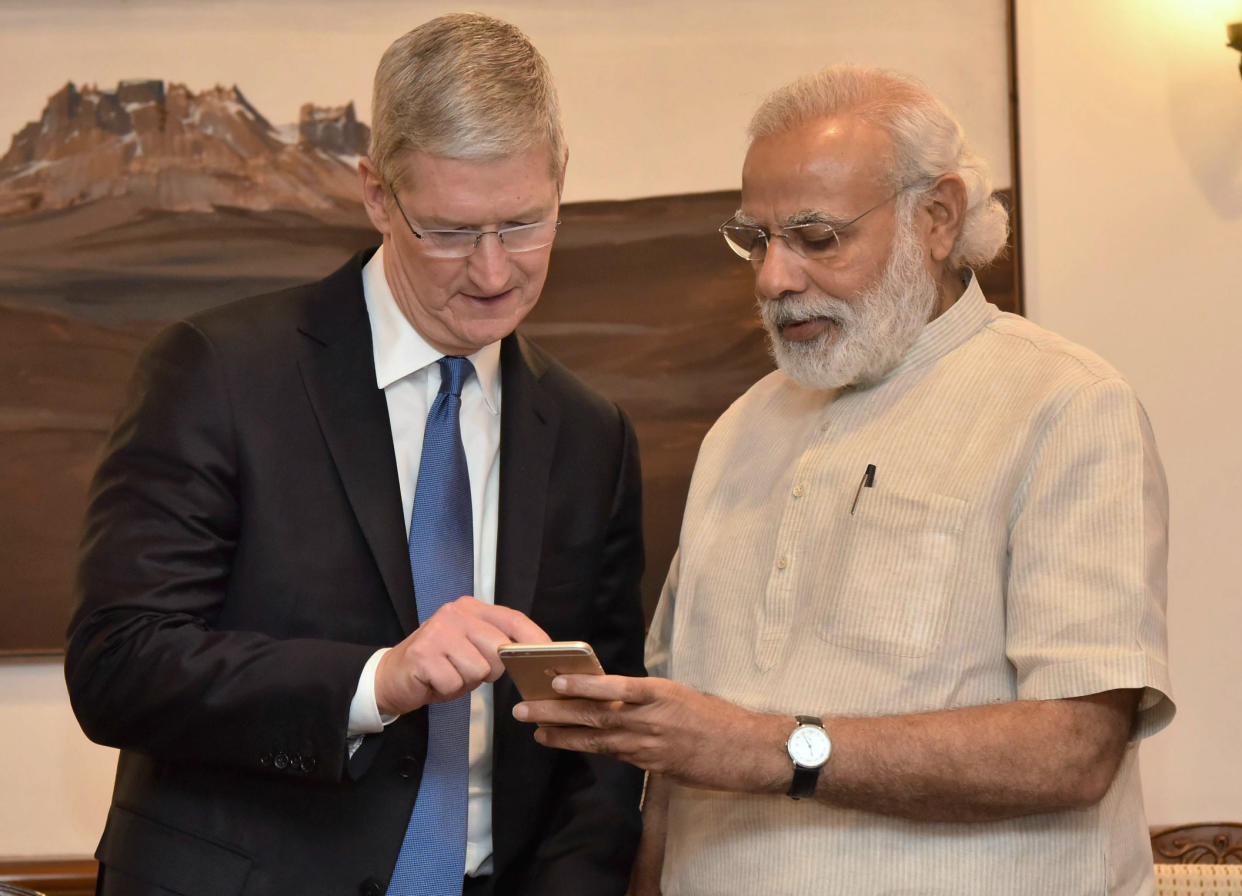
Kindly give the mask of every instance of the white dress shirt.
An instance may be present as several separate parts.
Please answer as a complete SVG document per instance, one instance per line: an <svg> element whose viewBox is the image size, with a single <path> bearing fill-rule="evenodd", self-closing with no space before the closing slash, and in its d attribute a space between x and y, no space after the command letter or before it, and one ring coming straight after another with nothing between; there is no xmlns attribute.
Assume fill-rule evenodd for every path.
<svg viewBox="0 0 1242 896"><path fill-rule="evenodd" d="M385 391L392 433L407 539L419 469L426 419L441 382L438 360L443 355L420 336L398 307L384 275L382 246L363 268L363 287L372 333L377 386ZM475 599L494 603L496 562L501 398L500 345L497 341L468 356L476 373L463 384L460 423L470 481L473 519ZM491 870L492 719L493 687L487 682L471 692L468 828L465 873L488 874ZM380 732L393 718L381 718L374 697L375 670L384 651L374 654L364 669L350 711L349 732L351 736Z"/></svg>

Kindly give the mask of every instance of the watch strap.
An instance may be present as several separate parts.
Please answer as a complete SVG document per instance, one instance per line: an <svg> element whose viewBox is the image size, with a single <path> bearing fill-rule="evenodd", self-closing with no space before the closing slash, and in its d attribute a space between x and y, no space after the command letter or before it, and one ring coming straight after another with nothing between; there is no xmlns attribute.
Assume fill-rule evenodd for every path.
<svg viewBox="0 0 1242 896"><path fill-rule="evenodd" d="M817 786L819 776L822 765L811 768L805 767L794 763L793 778L787 795L794 799L810 798L814 796ZM816 717L797 715L798 727L809 725L817 726L822 729L824 727L821 719Z"/></svg>

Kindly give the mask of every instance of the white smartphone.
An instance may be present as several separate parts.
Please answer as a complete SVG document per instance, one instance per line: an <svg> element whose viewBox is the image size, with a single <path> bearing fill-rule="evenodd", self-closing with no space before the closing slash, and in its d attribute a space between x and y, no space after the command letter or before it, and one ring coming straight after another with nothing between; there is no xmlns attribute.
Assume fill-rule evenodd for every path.
<svg viewBox="0 0 1242 896"><path fill-rule="evenodd" d="M547 643L512 643L499 646L498 654L507 671L514 681L523 700L561 699L562 695L551 689L551 680L559 674L592 674L603 675L604 671L591 646L583 641L563 641Z"/></svg>

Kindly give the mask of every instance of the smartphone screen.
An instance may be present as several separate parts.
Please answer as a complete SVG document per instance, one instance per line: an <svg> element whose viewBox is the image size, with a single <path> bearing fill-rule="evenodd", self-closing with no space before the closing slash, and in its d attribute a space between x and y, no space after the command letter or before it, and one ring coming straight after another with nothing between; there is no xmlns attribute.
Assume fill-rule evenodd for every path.
<svg viewBox="0 0 1242 896"><path fill-rule="evenodd" d="M605 674L603 669L590 645L580 640L537 644L512 643L500 646L497 653L524 700L562 699L562 695L551 689L551 681L557 674Z"/></svg>

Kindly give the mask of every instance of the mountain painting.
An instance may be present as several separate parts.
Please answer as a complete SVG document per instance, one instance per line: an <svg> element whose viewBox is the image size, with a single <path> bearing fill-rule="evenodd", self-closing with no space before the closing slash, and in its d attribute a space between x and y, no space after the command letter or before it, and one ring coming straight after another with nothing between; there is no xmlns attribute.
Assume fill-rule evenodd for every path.
<svg viewBox="0 0 1242 896"><path fill-rule="evenodd" d="M73 564L87 487L140 347L166 322L220 303L318 278L379 238L363 214L355 168L370 135L351 105L328 108L306 103L295 124L275 126L235 86L201 90L158 80L128 80L108 89L67 84L53 93L38 118L19 131L0 162L0 576L0 652L59 652L72 604ZM716 415L772 366L753 309L751 270L728 252L715 229L738 206L736 191L566 204L543 298L522 329L625 409L636 424L642 452L648 560L643 603L651 611L675 546L685 493L699 442ZM1012 261L1005 260L980 274L989 299L1016 311Z"/></svg>

